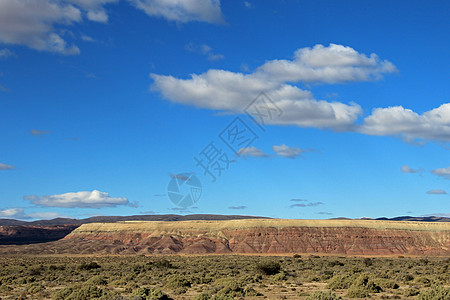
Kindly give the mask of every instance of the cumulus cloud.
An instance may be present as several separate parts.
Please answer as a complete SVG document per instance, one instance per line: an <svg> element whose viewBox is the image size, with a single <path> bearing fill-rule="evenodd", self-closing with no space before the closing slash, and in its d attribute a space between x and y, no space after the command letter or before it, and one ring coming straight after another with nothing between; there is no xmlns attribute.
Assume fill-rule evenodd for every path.
<svg viewBox="0 0 450 300"><path fill-rule="evenodd" d="M0 170L12 170L16 168L15 166L2 163L0 163Z"/></svg>
<svg viewBox="0 0 450 300"><path fill-rule="evenodd" d="M219 0L169 0L171 1L163 0L129 0L135 7L142 10L150 16L162 17L170 21L174 21L182 23L193 21L199 21L217 24L224 24Z"/></svg>
<svg viewBox="0 0 450 300"><path fill-rule="evenodd" d="M21 219L27 216L25 214L23 208L8 208L10 209L6 209L0 210L0 218L19 218Z"/></svg>
<svg viewBox="0 0 450 300"><path fill-rule="evenodd" d="M231 206L227 208L229 209L236 210L240 210L245 209L248 207L246 206Z"/></svg>
<svg viewBox="0 0 450 300"><path fill-rule="evenodd" d="M292 82L315 82L334 83L376 80L382 78L383 74L397 71L396 67L390 62L386 60L382 60L375 54L366 55L358 52L352 48L331 43L328 47L318 44L311 48L310 47L298 49L295 53L293 60L273 60L267 62L259 68L257 72L268 77L274 77L281 81Z"/></svg>
<svg viewBox="0 0 450 300"><path fill-rule="evenodd" d="M417 173L421 172L421 169L413 169L408 165L404 165L401 167L401 171L404 173Z"/></svg>
<svg viewBox="0 0 450 300"><path fill-rule="evenodd" d="M75 6L62 1L42 0L25 0L21 1L11 0L2 0L0 3L0 42L8 44L14 44L25 45L33 49L44 51L48 51L67 55L80 54L79 48L74 45L69 45L55 30L55 25L70 25L82 21L81 11Z"/></svg>
<svg viewBox="0 0 450 300"><path fill-rule="evenodd" d="M253 146L249 147L245 147L240 149L237 153L237 155L243 157L243 158L250 157L268 157L268 154L265 153L261 150Z"/></svg>
<svg viewBox="0 0 450 300"><path fill-rule="evenodd" d="M397 106L385 108L377 108L372 111L372 114L364 119L364 123L360 129L362 133L381 136L399 136L409 142L413 142L417 140L429 140L443 142L450 142L450 103L445 103L439 107L423 113L419 114L410 109L406 109L401 106Z"/></svg>
<svg viewBox="0 0 450 300"><path fill-rule="evenodd" d="M353 81L363 81L379 79L383 74L394 72L395 68L389 61L381 61L374 53L369 56L359 53L352 48L331 44L327 47L318 44L312 48L302 48L296 51L295 60L274 60L266 62L253 73L249 74L213 69L201 74L193 74L187 79L181 79L166 75L150 74L154 82L150 89L160 92L164 98L174 102L197 107L234 113L239 113L262 91L266 91L267 95L282 112L280 117L267 120L267 124L282 125L295 125L301 127L330 128L339 131L354 130L354 123L362 113L361 107L354 103L346 104L339 102L331 102L315 99L310 91L300 89L287 82L318 82L331 83Z"/></svg>
<svg viewBox="0 0 450 300"><path fill-rule="evenodd" d="M10 209L6 209L0 210L0 218L21 219L41 219L41 220L45 219L64 218L68 218L68 216L61 214L57 212L43 212L25 213L24 209L22 208L8 208Z"/></svg>
<svg viewBox="0 0 450 300"><path fill-rule="evenodd" d="M97 191L99 190L94 190L91 192L87 191L73 192L61 194L54 195L38 196L30 195L32 196L25 196L24 199L29 201L35 205L48 207L79 208L91 208L114 207L121 205L135 206L131 203L124 197L110 197L108 193Z"/></svg>
<svg viewBox="0 0 450 300"><path fill-rule="evenodd" d="M80 49L74 44L68 41L64 35L67 27L82 22L86 19L93 22L107 23L109 19L108 13L105 6L109 4L119 2L118 0L0 0L0 43L15 45L24 45L35 50L52 52L65 55L80 55ZM183 22L198 21L213 23L224 23L221 12L219 0L127 0L134 6L152 16L159 16L171 21ZM208 57L219 60L222 56L211 53Z"/></svg>
<svg viewBox="0 0 450 300"><path fill-rule="evenodd" d="M254 73L246 75L223 70L211 70L199 75L193 74L190 79L180 79L170 76L151 74L151 77L154 81L151 90L160 92L163 97L171 101L187 105L239 114L261 91L265 90L274 103L283 112L280 117L266 120L267 124L282 125L295 125L301 127L330 128L336 130L349 130L362 112L361 107L355 103L347 104L336 102L318 101L314 99L310 91L302 90L294 86L263 78Z"/></svg>
<svg viewBox="0 0 450 300"><path fill-rule="evenodd" d="M438 195L443 195L447 194L447 192L443 190L439 189L435 189L427 191L427 194Z"/></svg>
<svg viewBox="0 0 450 300"><path fill-rule="evenodd" d="M301 156L302 153L312 151L310 150L303 150L300 148L296 148L288 146L284 144L280 145L275 145L272 147L274 152L276 152L277 155L280 156L293 159L297 157Z"/></svg>
<svg viewBox="0 0 450 300"><path fill-rule="evenodd" d="M450 181L450 167L446 167L448 168L440 168L432 170L432 172L433 174L441 177L445 179L449 179Z"/></svg>

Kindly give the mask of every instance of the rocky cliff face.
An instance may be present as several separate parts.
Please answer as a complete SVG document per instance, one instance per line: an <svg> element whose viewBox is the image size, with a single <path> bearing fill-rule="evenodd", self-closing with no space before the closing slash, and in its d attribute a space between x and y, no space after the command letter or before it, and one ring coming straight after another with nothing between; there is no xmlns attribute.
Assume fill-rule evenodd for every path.
<svg viewBox="0 0 450 300"><path fill-rule="evenodd" d="M177 253L192 254L225 253L256 254L323 253L359 255L450 255L450 223L394 222L367 220L235 220L231 221L194 221L172 222L133 222L84 224L65 237L61 242L85 245L84 252L95 252L115 254L173 254Z"/></svg>

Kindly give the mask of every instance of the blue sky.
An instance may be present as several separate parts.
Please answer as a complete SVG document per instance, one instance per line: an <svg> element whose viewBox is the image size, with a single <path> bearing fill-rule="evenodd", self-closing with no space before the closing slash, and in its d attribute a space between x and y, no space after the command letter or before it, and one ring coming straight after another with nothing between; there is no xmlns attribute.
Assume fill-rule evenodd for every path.
<svg viewBox="0 0 450 300"><path fill-rule="evenodd" d="M0 0L0 218L36 219L63 216L82 218L94 215L111 215L191 213L240 214L290 218L373 217L407 215L450 215L450 136L449 69L450 4L445 1L294 1L141 0ZM167 197L168 182L181 173L194 174L202 183L202 193L198 202L187 208L177 207ZM236 154L220 139L220 133L231 129L237 116L257 138L250 143L239 144ZM260 128L243 110L251 103L250 109L277 108L279 113L266 118ZM208 174L193 158L202 158L211 142L220 153L210 165ZM219 175L218 165L224 168Z"/></svg>

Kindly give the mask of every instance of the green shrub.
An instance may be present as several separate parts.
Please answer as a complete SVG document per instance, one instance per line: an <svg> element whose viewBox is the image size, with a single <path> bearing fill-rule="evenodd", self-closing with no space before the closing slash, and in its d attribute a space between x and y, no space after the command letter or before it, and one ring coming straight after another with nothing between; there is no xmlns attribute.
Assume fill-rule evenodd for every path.
<svg viewBox="0 0 450 300"><path fill-rule="evenodd" d="M450 299L450 288L446 288L442 286L433 286L432 288L421 292L418 297L419 300L446 300Z"/></svg>
<svg viewBox="0 0 450 300"><path fill-rule="evenodd" d="M306 299L309 300L337 300L342 299L342 298L331 292L318 291L309 295Z"/></svg>
<svg viewBox="0 0 450 300"><path fill-rule="evenodd" d="M418 289L414 288L407 288L403 290L403 295L410 297L415 296L416 296L421 292Z"/></svg>
<svg viewBox="0 0 450 300"><path fill-rule="evenodd" d="M366 289L365 288L360 286L356 286L352 285L348 290L347 295L349 298L366 298L370 297L370 292Z"/></svg>
<svg viewBox="0 0 450 300"><path fill-rule="evenodd" d="M398 289L399 287L399 286L395 281L383 278L381 279L377 279L376 282L381 288L386 289Z"/></svg>
<svg viewBox="0 0 450 300"><path fill-rule="evenodd" d="M138 288L137 290L133 291L132 296L134 296L141 300L170 300L172 299L158 289L154 288Z"/></svg>
<svg viewBox="0 0 450 300"><path fill-rule="evenodd" d="M89 263L84 263L79 266L79 269L82 270L89 270L101 268L101 266L96 262L91 262Z"/></svg>
<svg viewBox="0 0 450 300"><path fill-rule="evenodd" d="M333 277L328 281L327 288L334 290L337 289L347 289L351 286L355 279L355 277L353 276L341 275L337 275Z"/></svg>
<svg viewBox="0 0 450 300"><path fill-rule="evenodd" d="M86 282L87 284L98 285L107 285L107 280L102 276L97 275L92 277Z"/></svg>
<svg viewBox="0 0 450 300"><path fill-rule="evenodd" d="M44 290L45 290L45 287L41 284L35 283L33 283L28 287L27 292L31 294L35 294Z"/></svg>
<svg viewBox="0 0 450 300"><path fill-rule="evenodd" d="M265 261L258 263L256 266L257 271L258 271L266 275L274 275L280 272L281 268L281 266L279 262L271 261Z"/></svg>
<svg viewBox="0 0 450 300"><path fill-rule="evenodd" d="M177 274L172 274L174 275L170 275L167 279L167 282L165 286L168 288L176 289L177 288L187 288L191 287L191 282L184 277L184 276Z"/></svg>

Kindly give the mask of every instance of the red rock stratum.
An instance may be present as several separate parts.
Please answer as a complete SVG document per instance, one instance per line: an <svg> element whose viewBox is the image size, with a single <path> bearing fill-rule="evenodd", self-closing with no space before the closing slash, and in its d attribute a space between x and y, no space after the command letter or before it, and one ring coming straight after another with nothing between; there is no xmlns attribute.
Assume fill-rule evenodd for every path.
<svg viewBox="0 0 450 300"><path fill-rule="evenodd" d="M260 254L318 253L357 255L450 255L450 223L406 222L367 220L298 220L276 219L248 219L248 220L155 222L136 221L111 223L94 223L81 225L62 240L54 243L77 245L71 249L83 253L112 254L200 254L217 253Z"/></svg>

